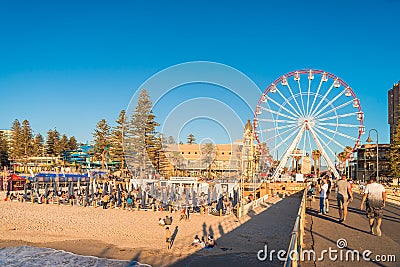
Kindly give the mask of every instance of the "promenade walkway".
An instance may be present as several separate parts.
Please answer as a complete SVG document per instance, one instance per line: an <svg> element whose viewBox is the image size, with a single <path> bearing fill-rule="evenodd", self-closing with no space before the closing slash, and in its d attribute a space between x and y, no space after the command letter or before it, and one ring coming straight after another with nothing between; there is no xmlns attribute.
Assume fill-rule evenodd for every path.
<svg viewBox="0 0 400 267"><path fill-rule="evenodd" d="M384 218L382 224L382 237L371 235L369 232L368 220L365 215L365 211L360 210L361 195L354 193L354 201L350 203L348 216L346 221L342 223L337 223L339 218L336 200L336 194L332 193L330 197L330 206L329 213L325 215L318 214L319 204L319 199L317 198L312 202L307 201L306 233L304 242L307 250L312 249L316 252L317 258L320 258L322 250L327 250L331 248L338 251L336 253L332 252L332 259L337 255L338 259L334 260L329 259L329 255L325 254L323 260L307 261L301 264L301 266L392 266L400 266L400 207L389 202L384 209ZM362 258L362 253L367 250L373 252L368 257L374 261L364 261ZM360 261L353 260L349 250L360 252ZM347 246L342 249L338 247L337 243L339 239L343 239L347 242ZM388 259L391 255L395 255L397 262L391 262L383 261L378 258ZM343 246L344 240L338 245ZM343 256L341 261L340 258L341 252Z"/></svg>
<svg viewBox="0 0 400 267"><path fill-rule="evenodd" d="M229 232L222 229L218 231L223 233L216 239L217 247L211 250L203 249L176 262L173 266L176 267L186 266L190 267L205 266L217 266L221 267L226 266L230 267L251 266L283 266L283 263L278 260L275 253L272 261L260 261L257 257L257 252L264 249L266 244L269 251L274 250L287 250L290 241L290 237L302 196L301 192L280 200L274 197L269 200L261 208L261 213L256 210L246 215L251 217L239 226Z"/></svg>

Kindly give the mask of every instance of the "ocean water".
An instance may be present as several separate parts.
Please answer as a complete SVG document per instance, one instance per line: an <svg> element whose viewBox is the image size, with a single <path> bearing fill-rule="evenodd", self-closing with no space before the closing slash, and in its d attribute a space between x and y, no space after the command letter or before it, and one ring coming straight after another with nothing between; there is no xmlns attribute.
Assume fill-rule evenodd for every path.
<svg viewBox="0 0 400 267"><path fill-rule="evenodd" d="M21 246L17 247L11 247L0 249L0 266L19 267L39 267L39 266L43 267L47 266L56 267L60 266L73 267L77 266L84 267L151 267L150 265L142 264L138 262L101 258L90 256L83 256L60 250L57 250L49 248L42 248L27 246Z"/></svg>

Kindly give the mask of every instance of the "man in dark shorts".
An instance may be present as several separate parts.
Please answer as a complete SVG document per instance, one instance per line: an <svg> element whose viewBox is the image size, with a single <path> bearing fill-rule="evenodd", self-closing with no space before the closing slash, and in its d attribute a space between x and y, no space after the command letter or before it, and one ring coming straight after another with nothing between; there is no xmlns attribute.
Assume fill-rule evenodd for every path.
<svg viewBox="0 0 400 267"><path fill-rule="evenodd" d="M347 208L348 202L353 200L352 192L350 188L350 184L346 179L346 175L342 174L340 179L337 183L337 200L339 215L339 222L342 222L346 220L347 214Z"/></svg>
<svg viewBox="0 0 400 267"><path fill-rule="evenodd" d="M368 200L368 204L366 208L366 215L369 219L370 233L372 234L376 234L377 236L381 236L381 230L380 228L382 220L383 214L383 207L385 206L386 198L386 194L384 186L376 182L375 177L371 177L370 180L371 183L367 184L364 193L361 204L360 209L364 209L364 203ZM374 224L376 220L376 228L374 231Z"/></svg>
<svg viewBox="0 0 400 267"><path fill-rule="evenodd" d="M166 243L167 249L170 249L171 247L171 233L168 226L167 228L166 226Z"/></svg>

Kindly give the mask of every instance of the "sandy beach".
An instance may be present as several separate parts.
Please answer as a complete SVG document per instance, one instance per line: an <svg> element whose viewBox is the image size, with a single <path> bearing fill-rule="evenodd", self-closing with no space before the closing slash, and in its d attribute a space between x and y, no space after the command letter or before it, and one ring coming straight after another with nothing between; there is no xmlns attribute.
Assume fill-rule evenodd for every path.
<svg viewBox="0 0 400 267"><path fill-rule="evenodd" d="M180 213L141 211L132 211L116 209L109 209L105 210L101 208L60 206L49 204L38 204L3 201L4 197L0 202L0 248L25 245L59 249L82 255L90 255L98 257L137 261L155 266L169 266L176 262L180 261L199 250L190 245L195 235L204 236L211 234L218 240L222 235L230 232L250 220L251 216L244 216L239 220L233 215L222 217L207 215L192 214L189 221L179 221ZM172 233L176 234L174 245L169 252L165 247L165 228L158 225L158 218L165 218L166 214L173 217L173 222L170 228ZM279 201L279 198L269 199L269 203L258 207L252 215L253 216L266 210L271 205ZM225 251L218 249L206 252L211 255L222 255ZM234 236L231 243L235 243Z"/></svg>

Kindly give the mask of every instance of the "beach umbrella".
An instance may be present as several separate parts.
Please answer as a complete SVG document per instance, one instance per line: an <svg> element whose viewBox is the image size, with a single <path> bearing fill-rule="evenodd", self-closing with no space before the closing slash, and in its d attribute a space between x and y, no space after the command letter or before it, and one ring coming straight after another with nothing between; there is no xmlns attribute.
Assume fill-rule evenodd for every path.
<svg viewBox="0 0 400 267"><path fill-rule="evenodd" d="M39 196L39 185L38 178L36 178L36 191Z"/></svg>
<svg viewBox="0 0 400 267"><path fill-rule="evenodd" d="M55 178L53 178L53 186L54 196L55 196L59 195L57 193L57 183L55 182Z"/></svg>
<svg viewBox="0 0 400 267"><path fill-rule="evenodd" d="M23 198L26 199L27 197L27 185L25 180L24 186L24 190L23 188L24 192Z"/></svg>
<svg viewBox="0 0 400 267"><path fill-rule="evenodd" d="M138 190L137 198L140 199L142 198L142 190L140 186L139 185Z"/></svg>
<svg viewBox="0 0 400 267"><path fill-rule="evenodd" d="M70 199L72 195L71 188L71 182L69 182L68 189L68 199Z"/></svg>
<svg viewBox="0 0 400 267"><path fill-rule="evenodd" d="M213 202L217 200L217 193L216 186L214 186L212 194L212 198L211 201Z"/></svg>
<svg viewBox="0 0 400 267"><path fill-rule="evenodd" d="M197 197L195 192L193 188L192 191L192 204L194 207L197 206Z"/></svg>
<svg viewBox="0 0 400 267"><path fill-rule="evenodd" d="M48 183L46 183L45 186L45 190L44 197L47 198L48 194Z"/></svg>
<svg viewBox="0 0 400 267"><path fill-rule="evenodd" d="M118 186L117 197L117 205L120 206L121 206L122 203L121 198L121 193L120 186Z"/></svg>
<svg viewBox="0 0 400 267"><path fill-rule="evenodd" d="M92 183L86 183L85 196L85 201L87 205L89 201L89 188L90 186L88 185Z"/></svg>
<svg viewBox="0 0 400 267"><path fill-rule="evenodd" d="M223 198L221 195L218 200L216 208L217 210L218 211L222 209L223 209Z"/></svg>
<svg viewBox="0 0 400 267"><path fill-rule="evenodd" d="M146 202L146 191L143 191L142 196L142 206L144 209Z"/></svg>
<svg viewBox="0 0 400 267"><path fill-rule="evenodd" d="M207 198L207 203L210 204L211 202L211 194L210 187L208 187L207 197L208 199Z"/></svg>
<svg viewBox="0 0 400 267"><path fill-rule="evenodd" d="M154 183L151 183L150 188L150 194L153 198L154 196Z"/></svg>
<svg viewBox="0 0 400 267"><path fill-rule="evenodd" d="M185 204L188 205L189 205L189 193L187 189L185 187L184 193L185 191L184 195L185 193Z"/></svg>
<svg viewBox="0 0 400 267"><path fill-rule="evenodd" d="M102 196L105 196L107 192L107 186L106 182L103 182L103 189Z"/></svg>

